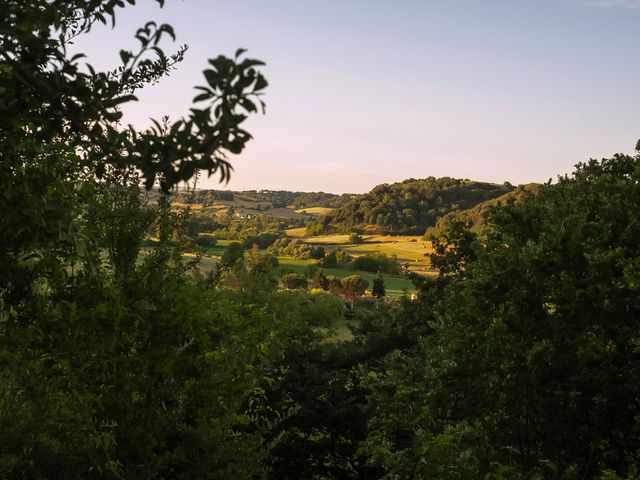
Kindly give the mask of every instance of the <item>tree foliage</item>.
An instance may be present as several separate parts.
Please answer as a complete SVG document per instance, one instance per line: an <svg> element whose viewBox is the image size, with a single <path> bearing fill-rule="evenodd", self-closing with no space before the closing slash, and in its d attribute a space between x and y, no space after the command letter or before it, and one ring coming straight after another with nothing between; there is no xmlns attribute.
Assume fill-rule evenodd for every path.
<svg viewBox="0 0 640 480"><path fill-rule="evenodd" d="M137 33L138 50L121 52L121 67L101 73L67 54L68 43L101 22L113 21L124 4L121 0L10 0L0 3L0 315L0 478L474 478L635 479L640 475L640 295L640 154L579 164L574 174L539 188L539 193L490 208L483 231L471 232L465 221L448 221L434 246L433 262L439 277L416 279L419 298L375 303L367 309L355 305L369 284L357 275L339 279L312 267L307 274L322 291L306 291L308 277L284 274L281 282L299 289L277 289L277 257L258 250L260 242L312 257L312 246L275 239L269 222L261 218L236 230L240 240L255 240L247 253L241 242L231 243L216 270L206 275L197 269L199 257L184 257L184 246L212 224L194 221L188 209L176 211L166 193L140 191L158 181L164 191L202 170L229 178L228 155L239 153L250 137L241 125L247 115L257 111L266 82L257 69L262 63L238 54L211 60L190 116L174 122L160 121L143 133L121 125L121 109L143 85L158 81L182 59L184 48L167 57L160 48L162 38L174 36L170 26L147 23ZM450 179L428 179L378 187L331 216L337 222L401 231L431 225L440 214L469 206L511 188ZM325 263L343 264L358 260L337 249L325 256ZM381 297L384 285L379 275L372 292ZM288 200L280 192L255 192ZM331 336L340 327L343 338Z"/></svg>
<svg viewBox="0 0 640 480"><path fill-rule="evenodd" d="M398 352L387 357L384 375L370 374L368 382L378 412L370 421L370 435L364 447L373 462L389 471L389 477L477 478L479 471L491 478L606 478L633 478L637 477L638 427L638 322L640 310L637 292L640 224L638 216L640 157L619 156L606 160L579 165L573 176L543 187L537 195L492 211L488 236L464 248L471 252L461 265L457 256L450 257L455 268L443 269L449 279L439 290L433 309L435 315L413 356ZM423 298L434 303L433 289Z"/></svg>
<svg viewBox="0 0 640 480"><path fill-rule="evenodd" d="M256 112L266 82L256 60L245 59L241 50L231 59L221 56L211 60L204 73L206 81L189 115L172 123L160 120L143 132L121 125L122 109L144 85L160 80L183 58L185 47L168 56L160 48L163 39L174 36L170 26L147 23L136 32L137 49L120 51L121 66L112 71L99 71L81 62L82 55L68 55L68 45L99 23L114 22L124 3L118 0L16 1L0 2L0 227L4 230L0 250L0 478L218 478L262 476L265 451L257 434L241 431L251 420L244 405L264 358L259 352L270 349L260 325L268 328L260 311L244 311L210 289L210 280L190 274L179 250L185 239L185 214L172 212L167 197L156 198L156 207L141 195L140 182L150 188L157 180L165 191L199 171L229 177L228 155L240 153L251 136L241 127L248 114ZM156 230L160 241L152 252L140 250L149 229Z"/></svg>
<svg viewBox="0 0 640 480"><path fill-rule="evenodd" d="M379 273L376 278L373 279L372 288L372 295L377 298L383 298L386 293L385 287L384 280L381 274Z"/></svg>
<svg viewBox="0 0 640 480"><path fill-rule="evenodd" d="M437 239L448 233L455 224L462 224L473 233L478 234L487 229L488 218L492 208L506 203L523 201L529 195L535 195L542 186L539 184L532 183L517 187L513 190L498 197L484 201L466 210L450 212L439 218L433 227L428 227L425 236L428 239Z"/></svg>
<svg viewBox="0 0 640 480"><path fill-rule="evenodd" d="M426 228L435 225L438 218L450 212L470 208L478 203L505 194L514 187L444 177L440 178L429 177L425 179L409 179L399 183L378 185L368 193L357 197L338 209L322 217L320 221L325 230L335 227L341 228L366 227L380 233L411 234L423 234Z"/></svg>

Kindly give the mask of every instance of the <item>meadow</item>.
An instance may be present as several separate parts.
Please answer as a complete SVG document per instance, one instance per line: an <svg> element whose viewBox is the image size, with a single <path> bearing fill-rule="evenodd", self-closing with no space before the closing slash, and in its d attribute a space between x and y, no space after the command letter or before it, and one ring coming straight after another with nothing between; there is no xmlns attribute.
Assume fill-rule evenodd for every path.
<svg viewBox="0 0 640 480"><path fill-rule="evenodd" d="M318 216L324 215L328 213L329 213L334 210L334 208L326 207L306 207L308 208L303 208L295 210L297 213Z"/></svg>
<svg viewBox="0 0 640 480"><path fill-rule="evenodd" d="M396 256L400 263L406 265L409 270L418 274L429 275L433 274L426 255L432 252L431 242L425 240L419 236L370 235L362 235L363 242L358 244L349 243L349 234L336 234L317 236L305 236L305 228L295 228L286 231L287 236L300 239L306 243L323 246L330 249L338 247L353 255L360 255L379 252L391 256Z"/></svg>
<svg viewBox="0 0 640 480"><path fill-rule="evenodd" d="M386 293L388 297L399 297L406 294L409 294L415 290L413 283L402 275L397 275L385 274L384 277ZM198 264L198 268L205 274L213 270L231 240L219 240L217 245L209 248ZM278 256L279 266L278 268L280 272L291 272L304 274L310 266L317 265L317 261L308 259L299 259L283 256ZM369 289L373 283L373 279L377 276L374 273L338 267L323 268L325 275L334 275L339 278L343 278L350 275L358 274L369 282ZM195 254L187 254L186 258L194 258Z"/></svg>

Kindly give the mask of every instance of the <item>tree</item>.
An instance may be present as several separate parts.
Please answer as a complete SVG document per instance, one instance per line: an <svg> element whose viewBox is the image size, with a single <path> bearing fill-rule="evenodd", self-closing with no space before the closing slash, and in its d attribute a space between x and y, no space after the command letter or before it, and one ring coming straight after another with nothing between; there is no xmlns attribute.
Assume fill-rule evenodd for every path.
<svg viewBox="0 0 640 480"><path fill-rule="evenodd" d="M382 298L386 295L384 280L382 275L383 274L379 273L373 280L372 291L372 295L377 298Z"/></svg>
<svg viewBox="0 0 640 480"><path fill-rule="evenodd" d="M308 285L308 280L306 276L302 274L292 273L288 273L281 276L280 280L282 284L285 288L292 289L307 289Z"/></svg>
<svg viewBox="0 0 640 480"><path fill-rule="evenodd" d="M135 100L135 91L166 76L183 57L185 47L168 56L161 51L162 40L174 34L170 26L147 23L135 34L140 48L120 51L121 66L112 71L98 71L81 63L82 55L68 56L68 45L98 23L114 22L124 2L117 0L8 0L0 3L0 227L5 233L0 240L0 477L5 478L230 478L258 477L263 471L264 452L259 436L241 430L250 421L242 408L256 379L246 366L258 372L266 334L254 330L266 316L249 308L239 313L210 289L210 280L188 274L191 263L183 260L180 247L184 240L186 215L173 213L164 194L155 209L140 196L141 182L149 189L157 182L165 193L200 170L229 179L229 156L240 153L251 136L241 126L248 115L257 111L266 81L257 69L262 62L244 58L241 50L232 59L221 56L211 60L190 114L183 119L154 121L151 128L142 132L121 125L123 105ZM151 223L158 225L158 247L141 255L140 246Z"/></svg>
<svg viewBox="0 0 640 480"><path fill-rule="evenodd" d="M363 243L363 239L362 236L357 233L351 233L348 238L348 243L351 244L361 244Z"/></svg>
<svg viewBox="0 0 640 480"><path fill-rule="evenodd" d="M199 246L206 248L214 247L216 245L217 241L214 236L208 235L199 235L196 240L195 243Z"/></svg>
<svg viewBox="0 0 640 480"><path fill-rule="evenodd" d="M381 370L387 373L369 378L377 410L370 422L369 438L362 450L370 453L372 461L397 477L484 478L634 478L637 469L640 362L637 346L640 323L638 259L640 255L638 209L640 202L640 156L618 155L612 158L578 165L574 174L542 187L537 195L493 210L489 218L489 230L483 240L453 247L454 252L465 252L462 257L443 251L445 269L422 301L433 304L433 318L416 349L388 355Z"/></svg>
<svg viewBox="0 0 640 480"><path fill-rule="evenodd" d="M329 267L327 268L336 267L338 264L337 259L337 255L336 250L335 250L325 255L320 261L320 265L323 267Z"/></svg>
<svg viewBox="0 0 640 480"><path fill-rule="evenodd" d="M231 242L227 247L224 252L221 258L221 263L223 267L227 268L231 268L242 261L244 257L244 246L239 242Z"/></svg>
<svg viewBox="0 0 640 480"><path fill-rule="evenodd" d="M364 294L369 284L367 280L358 275L351 275L340 279L340 292L345 298L352 311L354 307L356 298Z"/></svg>
<svg viewBox="0 0 640 480"><path fill-rule="evenodd" d="M310 254L310 258L313 259L320 260L324 258L326 254L325 248L323 246L319 245L320 246L315 246L311 248Z"/></svg>
<svg viewBox="0 0 640 480"><path fill-rule="evenodd" d="M321 235L326 232L325 231L325 227L320 223L316 221L312 220L307 223L305 230L305 235L308 236L316 236Z"/></svg>

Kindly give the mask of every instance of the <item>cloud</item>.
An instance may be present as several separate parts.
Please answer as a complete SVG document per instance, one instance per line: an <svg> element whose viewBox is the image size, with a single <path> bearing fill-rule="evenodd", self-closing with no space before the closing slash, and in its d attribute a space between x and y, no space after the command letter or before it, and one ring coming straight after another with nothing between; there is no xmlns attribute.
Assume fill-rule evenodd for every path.
<svg viewBox="0 0 640 480"><path fill-rule="evenodd" d="M576 0L577 4L582 6L599 8L606 9L640 9L640 0Z"/></svg>

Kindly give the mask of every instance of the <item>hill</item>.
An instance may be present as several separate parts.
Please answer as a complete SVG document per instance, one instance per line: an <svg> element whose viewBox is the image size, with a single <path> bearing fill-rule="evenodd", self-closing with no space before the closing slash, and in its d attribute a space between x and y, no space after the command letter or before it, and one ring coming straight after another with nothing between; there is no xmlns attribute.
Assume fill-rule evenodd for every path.
<svg viewBox="0 0 640 480"><path fill-rule="evenodd" d="M498 197L480 203L467 210L451 212L439 218L434 226L427 229L425 237L429 239L437 239L447 228L456 223L463 223L475 233L479 233L487 226L487 216L493 207L511 202L517 202L521 201L528 195L536 195L541 186L540 184L532 183L519 186L516 189Z"/></svg>
<svg viewBox="0 0 640 480"><path fill-rule="evenodd" d="M320 218L319 223L325 231L333 229L351 229L384 234L422 235L428 227L434 226L439 218L451 212L465 210L474 206L481 202L498 197L511 191L515 188L509 184L500 185L446 177L441 178L429 177L425 179L411 179L392 184L382 184L375 187L368 193L354 198L344 205Z"/></svg>
<svg viewBox="0 0 640 480"><path fill-rule="evenodd" d="M229 202L236 201L261 204L275 209L282 208L300 209L317 207L328 208L337 208L345 204L354 198L356 194L335 194L323 192L299 192L279 190L257 190L235 191L223 190L203 189L192 192L182 192L176 193L176 201L187 203L188 199L197 204L201 204L206 207L225 201Z"/></svg>

